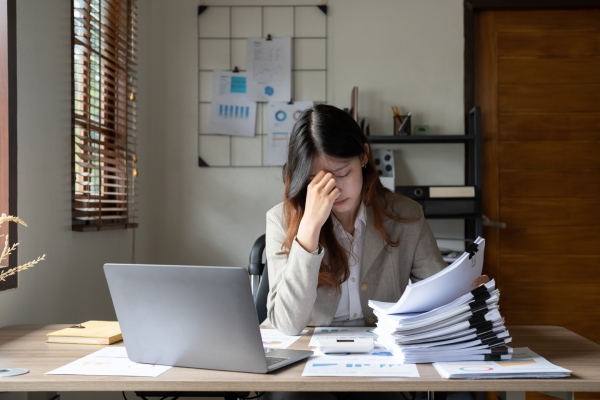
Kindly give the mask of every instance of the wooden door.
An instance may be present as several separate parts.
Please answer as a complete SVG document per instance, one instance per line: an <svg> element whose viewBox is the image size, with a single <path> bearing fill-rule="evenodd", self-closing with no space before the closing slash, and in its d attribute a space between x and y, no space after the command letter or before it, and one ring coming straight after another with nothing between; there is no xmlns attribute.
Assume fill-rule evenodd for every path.
<svg viewBox="0 0 600 400"><path fill-rule="evenodd" d="M600 191L600 10L547 10L543 11L483 11L475 17L475 104L482 107L483 213L493 220L507 223L507 229L486 228L486 271L496 279L501 292L500 309L508 325L539 324L563 326L600 344Z"/></svg>

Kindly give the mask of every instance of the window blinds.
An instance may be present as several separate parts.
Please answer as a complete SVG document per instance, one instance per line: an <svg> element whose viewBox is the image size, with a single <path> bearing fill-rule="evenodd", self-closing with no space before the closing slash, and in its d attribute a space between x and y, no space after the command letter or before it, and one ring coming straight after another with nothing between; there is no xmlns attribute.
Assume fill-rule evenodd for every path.
<svg viewBox="0 0 600 400"><path fill-rule="evenodd" d="M137 228L135 183L137 175L136 136L136 8L135 0L73 0L73 169L72 224L73 230L82 231L127 228Z"/></svg>

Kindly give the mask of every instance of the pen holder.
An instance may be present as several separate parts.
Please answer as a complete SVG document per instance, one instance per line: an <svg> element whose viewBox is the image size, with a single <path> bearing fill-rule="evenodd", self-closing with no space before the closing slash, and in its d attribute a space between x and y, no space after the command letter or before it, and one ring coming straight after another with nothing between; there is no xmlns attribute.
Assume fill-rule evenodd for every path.
<svg viewBox="0 0 600 400"><path fill-rule="evenodd" d="M409 114L400 116L401 120L397 117L393 117L394 125L394 135L411 135L411 113L407 113Z"/></svg>

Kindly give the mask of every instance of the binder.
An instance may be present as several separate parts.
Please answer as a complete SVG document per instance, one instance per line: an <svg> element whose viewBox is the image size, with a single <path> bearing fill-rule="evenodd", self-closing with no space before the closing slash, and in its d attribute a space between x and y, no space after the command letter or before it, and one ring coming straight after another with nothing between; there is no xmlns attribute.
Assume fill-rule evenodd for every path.
<svg viewBox="0 0 600 400"><path fill-rule="evenodd" d="M422 205L425 217L435 217L458 216L473 214L477 214L477 203L475 199L460 199L434 199L416 200Z"/></svg>
<svg viewBox="0 0 600 400"><path fill-rule="evenodd" d="M412 199L422 199L445 198L475 198L475 186L396 186L396 192Z"/></svg>

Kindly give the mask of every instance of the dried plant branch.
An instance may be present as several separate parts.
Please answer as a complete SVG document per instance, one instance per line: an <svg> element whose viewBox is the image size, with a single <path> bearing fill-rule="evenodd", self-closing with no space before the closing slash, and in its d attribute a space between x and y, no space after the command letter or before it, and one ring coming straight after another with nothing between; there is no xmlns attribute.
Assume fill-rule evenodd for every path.
<svg viewBox="0 0 600 400"><path fill-rule="evenodd" d="M0 216L0 225L6 221L19 223L20 224L24 226L28 226L27 225L24 221L17 217L11 216L4 213Z"/></svg>
<svg viewBox="0 0 600 400"><path fill-rule="evenodd" d="M0 273L0 281L5 281L5 279L9 276L13 275L18 272L20 272L27 269L32 267L39 262L43 260L45 260L45 254L36 259L36 260L31 261L22 265L8 270L4 272Z"/></svg>
<svg viewBox="0 0 600 400"><path fill-rule="evenodd" d="M14 243L12 247L9 247L8 236L9 235L7 235L4 248L2 252L2 254L0 254L0 262L10 255L16 248L20 243L21 242Z"/></svg>
<svg viewBox="0 0 600 400"><path fill-rule="evenodd" d="M0 273L0 281L5 281L6 278L14 274L32 267L42 260L45 260L45 254L35 260L26 263L11 269L4 271ZM10 247L9 237L8 233L5 237L5 241L3 250L0 256L0 261L4 260L7 257L15 250L20 243L15 243ZM24 226L28 226L25 222L17 217L7 215L3 213L0 217L0 225L6 221L18 223ZM7 268L0 266L0 270Z"/></svg>
<svg viewBox="0 0 600 400"><path fill-rule="evenodd" d="M0 262L9 254L11 250L8 250L10 245L8 235L6 235L5 240L5 241L2 253L0 255Z"/></svg>

